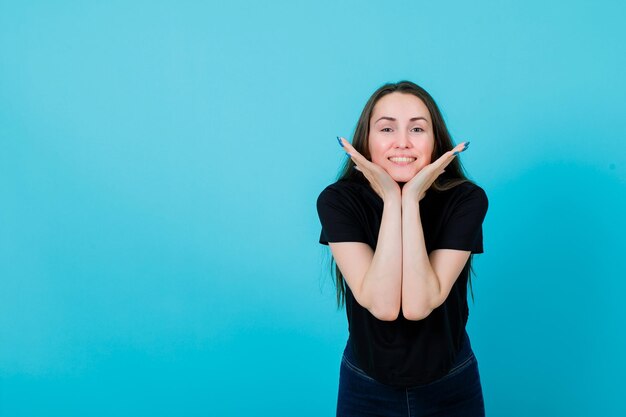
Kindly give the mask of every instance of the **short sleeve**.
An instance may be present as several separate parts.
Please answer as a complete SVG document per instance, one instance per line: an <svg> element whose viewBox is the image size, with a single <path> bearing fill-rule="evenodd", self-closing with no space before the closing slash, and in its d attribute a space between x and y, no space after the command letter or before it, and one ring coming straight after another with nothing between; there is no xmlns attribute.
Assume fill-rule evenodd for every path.
<svg viewBox="0 0 626 417"><path fill-rule="evenodd" d="M359 221L357 202L353 201L349 196L334 188L326 187L319 196L317 200L317 210L322 229L320 234L319 243L326 245L330 242L361 242L368 243L366 233Z"/></svg>
<svg viewBox="0 0 626 417"><path fill-rule="evenodd" d="M483 240L482 225L488 209L488 199L486 194L482 188L476 186L460 197L454 205L450 216L447 221L443 224L439 236L437 236L434 249L447 249L468 250L476 254L483 253Z"/></svg>

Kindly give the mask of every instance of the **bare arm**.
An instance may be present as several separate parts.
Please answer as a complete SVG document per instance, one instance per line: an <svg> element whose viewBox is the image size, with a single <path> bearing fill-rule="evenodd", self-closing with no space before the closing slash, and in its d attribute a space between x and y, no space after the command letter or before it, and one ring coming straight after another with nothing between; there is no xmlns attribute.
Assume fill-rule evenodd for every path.
<svg viewBox="0 0 626 417"><path fill-rule="evenodd" d="M355 242L329 243L333 256L347 283L359 304L366 308L379 320L392 321L398 317L401 303L402 269L402 231L401 200L396 195L385 199L378 239L375 252L367 244Z"/></svg>
<svg viewBox="0 0 626 417"><path fill-rule="evenodd" d="M465 251L445 249L432 251L430 258L426 251L425 243L418 202L414 199L404 198L402 204L402 237L403 261L402 272L403 276L402 289L402 305L403 315L410 320L422 320L445 301L454 283L460 274L470 255L470 251Z"/></svg>
<svg viewBox="0 0 626 417"><path fill-rule="evenodd" d="M410 320L422 320L446 300L452 287L465 265L470 255L470 251L446 249L433 250L429 257L426 250L425 242L419 208L419 203L436 178L440 175L457 154L468 148L466 142L445 153L434 162L425 167L402 188L402 241L403 259L402 310L405 317Z"/></svg>
<svg viewBox="0 0 626 417"><path fill-rule="evenodd" d="M350 156L356 169L363 173L372 188L383 200L384 204L380 228L375 252L366 244L354 242L330 244L333 255L349 286L358 302L380 320L394 321L398 316L401 304L402 266L402 218L401 213L402 199L400 187L383 168L366 159L343 138L339 138L340 144Z"/></svg>

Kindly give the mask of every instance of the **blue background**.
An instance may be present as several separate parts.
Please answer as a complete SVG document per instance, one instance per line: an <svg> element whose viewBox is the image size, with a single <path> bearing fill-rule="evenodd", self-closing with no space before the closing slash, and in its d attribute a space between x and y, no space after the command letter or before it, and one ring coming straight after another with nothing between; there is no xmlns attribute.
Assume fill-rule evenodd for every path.
<svg viewBox="0 0 626 417"><path fill-rule="evenodd" d="M320 228L314 201L324 187L334 181L344 155L334 137L350 137L369 94L384 83L409 79L425 87L438 101L456 143L470 139L472 146L461 158L472 179L486 190L491 204L484 225L485 253L475 258L474 295L468 329L479 364L488 416L567 416L626 415L623 393L626 344L624 333L626 166L624 1L333 2L52 1L0 1L0 415L5 416L325 416L334 415L341 353L348 333L344 310L336 311L334 288L328 272L329 250L318 243Z"/></svg>

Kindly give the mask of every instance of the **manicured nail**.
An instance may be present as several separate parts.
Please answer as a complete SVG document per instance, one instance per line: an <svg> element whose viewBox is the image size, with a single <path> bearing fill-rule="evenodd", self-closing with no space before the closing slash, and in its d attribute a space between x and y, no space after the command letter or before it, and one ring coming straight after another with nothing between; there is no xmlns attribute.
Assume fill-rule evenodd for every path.
<svg viewBox="0 0 626 417"><path fill-rule="evenodd" d="M338 142L341 147L344 147L344 145L343 145L339 136L337 136L337 138Z"/></svg>
<svg viewBox="0 0 626 417"><path fill-rule="evenodd" d="M456 151L452 154L455 155L459 154L459 151Z"/></svg>
<svg viewBox="0 0 626 417"><path fill-rule="evenodd" d="M465 143L465 147L469 146L470 142L469 141Z"/></svg>

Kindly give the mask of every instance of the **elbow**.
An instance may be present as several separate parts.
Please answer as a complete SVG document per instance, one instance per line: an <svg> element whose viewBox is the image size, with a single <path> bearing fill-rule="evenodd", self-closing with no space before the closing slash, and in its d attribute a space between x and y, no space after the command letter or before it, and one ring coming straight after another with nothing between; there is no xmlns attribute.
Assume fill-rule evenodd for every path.
<svg viewBox="0 0 626 417"><path fill-rule="evenodd" d="M356 301L377 319L381 321L396 321L400 315L401 307L401 299L399 295L393 299L381 297L366 298L358 297Z"/></svg>
<svg viewBox="0 0 626 417"><path fill-rule="evenodd" d="M408 304L403 303L402 308L402 312L405 319L412 321L418 321L422 320L426 318L437 308L443 303L438 300L431 300L431 302L425 302L417 304Z"/></svg>
<svg viewBox="0 0 626 417"><path fill-rule="evenodd" d="M405 319L412 321L419 321L427 318L438 305L438 304L433 305L425 304L420 306L412 305L414 306L408 305L403 305L402 312Z"/></svg>
<svg viewBox="0 0 626 417"><path fill-rule="evenodd" d="M418 321L422 320L426 318L430 315L433 310L432 309L418 310L414 310L410 309L406 310L403 309L402 313L404 318L410 321Z"/></svg>
<svg viewBox="0 0 626 417"><path fill-rule="evenodd" d="M379 320L384 321L393 321L397 320L400 314L400 307L398 306L397 308L388 306L385 307L381 307L375 308L370 308L369 310L372 315Z"/></svg>
<svg viewBox="0 0 626 417"><path fill-rule="evenodd" d="M394 311L389 310L391 311L381 312L372 312L372 315L381 321L394 321L398 319L399 315L399 310L394 312Z"/></svg>

